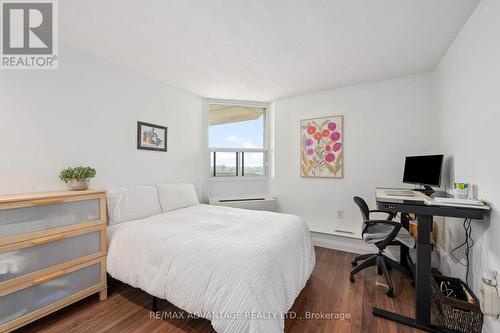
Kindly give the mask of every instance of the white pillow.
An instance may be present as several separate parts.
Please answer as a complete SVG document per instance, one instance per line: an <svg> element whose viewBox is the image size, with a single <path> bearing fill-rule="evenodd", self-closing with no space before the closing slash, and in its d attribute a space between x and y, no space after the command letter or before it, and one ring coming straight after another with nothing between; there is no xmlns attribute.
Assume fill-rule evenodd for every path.
<svg viewBox="0 0 500 333"><path fill-rule="evenodd" d="M109 219L108 225L112 225L130 221L140 219L161 213L161 208L159 203L158 192L156 186L134 186L132 187L127 187L111 189L107 190L107 203Z"/></svg>
<svg viewBox="0 0 500 333"><path fill-rule="evenodd" d="M191 184L157 184L158 191L161 208L163 212L166 212L177 209L191 206L199 204L198 198L194 186Z"/></svg>

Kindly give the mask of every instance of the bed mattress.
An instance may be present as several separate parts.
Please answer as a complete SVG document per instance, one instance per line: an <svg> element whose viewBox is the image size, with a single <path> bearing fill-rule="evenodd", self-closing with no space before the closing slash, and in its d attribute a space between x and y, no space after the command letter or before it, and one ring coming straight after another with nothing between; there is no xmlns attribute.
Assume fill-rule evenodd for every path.
<svg viewBox="0 0 500 333"><path fill-rule="evenodd" d="M133 221L108 227L108 246L107 269L111 276L132 286L137 287L156 297L167 300L176 306L192 314L211 320L213 328L220 333L247 332L284 332L284 317L305 285L315 265L315 255L307 225L298 217L292 215L205 205L197 205Z"/></svg>

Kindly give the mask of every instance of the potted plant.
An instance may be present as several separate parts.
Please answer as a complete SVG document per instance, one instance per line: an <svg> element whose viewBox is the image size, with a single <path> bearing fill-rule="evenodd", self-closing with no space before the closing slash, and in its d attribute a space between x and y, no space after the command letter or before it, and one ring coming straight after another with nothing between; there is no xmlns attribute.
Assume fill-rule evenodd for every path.
<svg viewBox="0 0 500 333"><path fill-rule="evenodd" d="M88 183L90 179L94 178L96 174L96 169L89 167L84 167L80 166L80 167L71 168L71 167L65 169L61 171L59 178L66 183L69 183L70 188L73 190L84 190L88 189L89 185Z"/></svg>

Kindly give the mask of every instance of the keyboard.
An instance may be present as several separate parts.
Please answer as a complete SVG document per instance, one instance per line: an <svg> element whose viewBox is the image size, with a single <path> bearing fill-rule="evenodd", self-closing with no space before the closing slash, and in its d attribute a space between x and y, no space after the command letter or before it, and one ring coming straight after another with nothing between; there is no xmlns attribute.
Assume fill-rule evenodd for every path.
<svg viewBox="0 0 500 333"><path fill-rule="evenodd" d="M468 205L476 205L480 206L484 205L484 203L478 200L468 199L455 198L435 197L434 200L440 203L445 204L449 204Z"/></svg>
<svg viewBox="0 0 500 333"><path fill-rule="evenodd" d="M410 197L414 197L416 196L414 192L410 190L389 190L385 191L385 194L391 196L399 196Z"/></svg>

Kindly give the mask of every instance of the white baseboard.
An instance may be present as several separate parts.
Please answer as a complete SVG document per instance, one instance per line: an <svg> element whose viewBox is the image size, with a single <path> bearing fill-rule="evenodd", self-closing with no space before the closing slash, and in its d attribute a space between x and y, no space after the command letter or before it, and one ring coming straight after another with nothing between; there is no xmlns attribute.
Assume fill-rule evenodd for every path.
<svg viewBox="0 0 500 333"><path fill-rule="evenodd" d="M331 249L358 254L377 253L377 249L375 245L366 243L364 240L355 238L315 232L311 232L311 237L313 245L316 246ZM395 260L399 261L399 252L398 248L387 247L386 251L384 253L389 257Z"/></svg>
<svg viewBox="0 0 500 333"><path fill-rule="evenodd" d="M350 237L346 237L329 234L320 233L316 232L311 232L311 236L312 242L314 246L322 247L332 249L359 254L372 253L376 253L376 247L370 244L365 243L362 239L358 239Z"/></svg>

